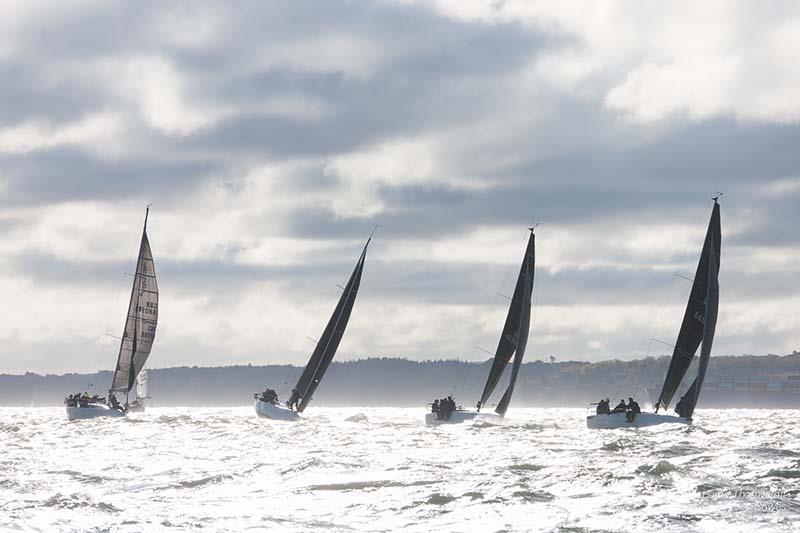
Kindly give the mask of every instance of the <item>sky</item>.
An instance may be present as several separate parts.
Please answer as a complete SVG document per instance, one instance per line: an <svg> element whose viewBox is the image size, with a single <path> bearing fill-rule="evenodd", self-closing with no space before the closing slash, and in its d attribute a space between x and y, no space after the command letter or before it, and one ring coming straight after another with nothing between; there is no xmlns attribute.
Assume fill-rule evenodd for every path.
<svg viewBox="0 0 800 533"><path fill-rule="evenodd" d="M671 352L686 300L696 266L713 196L723 191L719 317L714 354L790 353L800 347L800 209L800 6L795 2L588 2L433 0L214 2L0 1L0 289L7 303L0 310L0 373L89 371L114 367L146 205L152 203L148 231L161 293L158 329L150 366L304 363L329 316L364 243L376 224L355 309L337 358L384 356L485 360L497 343L530 225L538 221L534 307L527 359L630 359Z"/></svg>

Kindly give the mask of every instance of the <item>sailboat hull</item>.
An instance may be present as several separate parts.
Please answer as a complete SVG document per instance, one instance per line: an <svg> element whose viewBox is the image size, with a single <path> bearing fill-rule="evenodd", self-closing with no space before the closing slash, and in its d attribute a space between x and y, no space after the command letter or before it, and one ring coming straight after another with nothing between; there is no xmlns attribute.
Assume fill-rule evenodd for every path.
<svg viewBox="0 0 800 533"><path fill-rule="evenodd" d="M688 419L670 415L651 413L641 413L637 414L633 422L628 422L625 413L616 413L607 415L605 414L587 416L586 422L589 429L610 429L632 427L645 427L666 424L676 424L691 425L692 421Z"/></svg>
<svg viewBox="0 0 800 533"><path fill-rule="evenodd" d="M261 401L257 399L255 401L255 410L259 417L267 418L277 420L295 420L299 418L298 413L283 406Z"/></svg>
<svg viewBox="0 0 800 533"><path fill-rule="evenodd" d="M67 418L71 420L88 419L102 417L124 417L125 413L116 409L113 409L106 405L102 404L90 404L85 407L66 407Z"/></svg>
<svg viewBox="0 0 800 533"><path fill-rule="evenodd" d="M494 421L502 420L502 416L491 413L480 413L476 411L468 410L457 410L452 412L449 419L438 419L436 413L428 413L425 417L425 422L427 426L432 426L446 424L455 424L460 423L477 418L482 419L486 419Z"/></svg>
<svg viewBox="0 0 800 533"><path fill-rule="evenodd" d="M145 412L146 409L144 404L142 403L138 403L134 404L130 404L128 407L127 411L130 413L141 413Z"/></svg>

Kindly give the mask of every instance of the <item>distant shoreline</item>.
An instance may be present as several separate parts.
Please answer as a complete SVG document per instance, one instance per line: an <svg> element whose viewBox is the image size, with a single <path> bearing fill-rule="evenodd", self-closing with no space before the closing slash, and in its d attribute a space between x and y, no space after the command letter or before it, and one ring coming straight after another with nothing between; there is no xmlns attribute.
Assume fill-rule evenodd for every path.
<svg viewBox="0 0 800 533"><path fill-rule="evenodd" d="M435 398L450 395L466 406L473 406L482 388L490 363L449 360L414 361L400 358L368 358L333 363L314 397L312 405L343 406L379 406L414 407L424 405ZM632 395L648 404L653 388L660 388L669 363L669 357L662 356L628 361L613 360L594 363L579 361L529 361L523 365L513 402L517 407L584 407L602 397L626 397ZM219 367L178 367L150 369L150 393L157 406L201 405L231 406L248 404L253 393L269 387L276 389L282 400L286 398L301 370L297 365L231 365ZM800 353L790 355L738 356L714 356L709 368L699 407L781 407L800 408ZM50 375L31 373L20 375L0 374L0 405L61 405L65 395L90 390L104 395L112 378L110 370L95 373ZM797 393L789 389L797 385Z"/></svg>

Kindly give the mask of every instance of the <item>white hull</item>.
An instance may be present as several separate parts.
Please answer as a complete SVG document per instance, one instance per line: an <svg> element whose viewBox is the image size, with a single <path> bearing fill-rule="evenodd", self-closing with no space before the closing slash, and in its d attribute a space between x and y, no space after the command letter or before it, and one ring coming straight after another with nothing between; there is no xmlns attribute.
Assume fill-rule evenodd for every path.
<svg viewBox="0 0 800 533"><path fill-rule="evenodd" d="M446 420L442 419L437 419L437 413L428 413L425 417L425 422L427 426L435 425L460 423L477 418L493 420L501 420L502 416L492 413L481 413L471 410L456 410L451 413L450 418Z"/></svg>
<svg viewBox="0 0 800 533"><path fill-rule="evenodd" d="M261 417L277 420L295 420L299 417L298 413L283 406L261 401L256 398L254 407L257 414Z"/></svg>
<svg viewBox="0 0 800 533"><path fill-rule="evenodd" d="M122 417L126 414L116 409L112 409L106 405L102 404L90 404L85 407L66 407L66 412L68 420L88 419L102 417Z"/></svg>
<svg viewBox="0 0 800 533"><path fill-rule="evenodd" d="M636 415L633 422L627 422L625 413L605 414L586 416L587 427L591 429L609 429L631 427L646 427L668 423L677 424L691 425L691 419L688 419L670 415L643 412Z"/></svg>

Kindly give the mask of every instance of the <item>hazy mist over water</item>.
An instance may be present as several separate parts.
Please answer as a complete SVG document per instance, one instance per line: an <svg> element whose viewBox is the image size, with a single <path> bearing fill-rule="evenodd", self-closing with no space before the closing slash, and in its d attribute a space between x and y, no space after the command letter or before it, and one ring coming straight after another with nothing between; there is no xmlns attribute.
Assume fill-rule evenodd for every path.
<svg viewBox="0 0 800 533"><path fill-rule="evenodd" d="M51 531L242 531L247 529L285 531L726 531L794 531L800 514L800 417L796 411L698 410L693 428L682 426L596 431L586 429L583 409L511 409L505 422L496 425L484 421L432 428L423 426L424 409L311 407L298 423L285 423L258 419L251 408L156 408L121 419L102 419L67 422L62 408L0 408L0 529Z"/></svg>

